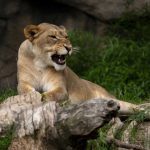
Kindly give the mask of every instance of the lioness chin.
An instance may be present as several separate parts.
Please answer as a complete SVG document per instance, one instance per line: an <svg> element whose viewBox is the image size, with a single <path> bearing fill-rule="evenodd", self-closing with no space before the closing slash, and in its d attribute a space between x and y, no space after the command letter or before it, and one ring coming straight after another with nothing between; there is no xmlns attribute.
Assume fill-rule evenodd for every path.
<svg viewBox="0 0 150 150"><path fill-rule="evenodd" d="M136 108L136 105L121 101L115 99L115 97L108 93L104 88L89 81L79 78L70 68L66 66L66 57L71 55L73 51L72 46L70 42L65 28L61 26L58 26L46 23L43 23L38 25L28 25L24 30L24 34L26 39L21 45L19 49L17 66L18 68L18 93L20 94L27 93L33 91L37 91L42 92L43 98L44 100L61 102L60 101L69 99L73 103L78 103L87 100L97 98L102 98L107 100L113 99L119 102L120 106L120 113L129 113L133 110L130 109Z"/></svg>

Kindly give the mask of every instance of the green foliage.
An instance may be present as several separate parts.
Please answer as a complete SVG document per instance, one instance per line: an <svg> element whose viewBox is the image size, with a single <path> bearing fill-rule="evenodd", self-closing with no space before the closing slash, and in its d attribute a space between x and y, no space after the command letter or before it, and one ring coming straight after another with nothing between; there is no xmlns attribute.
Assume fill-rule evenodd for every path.
<svg viewBox="0 0 150 150"><path fill-rule="evenodd" d="M150 32L149 27L150 21L144 18L139 21L135 20L130 19L128 23L127 20L120 20L116 23L112 24L108 35L102 38L98 36L95 36L91 33L80 32L76 31L70 33L70 38L74 46L79 46L80 48L79 52L73 55L70 59L68 63L69 65L79 76L103 86L116 96L117 98L126 100L132 102L137 103L142 102L149 99L150 97L149 91L150 87L150 50L149 52L150 44ZM119 32L116 31L118 28Z"/></svg>
<svg viewBox="0 0 150 150"><path fill-rule="evenodd" d="M79 51L75 52L74 55L71 56L71 60L70 57L68 63L73 69L77 74L84 75L84 73L94 65L95 65L95 63L93 64L93 61L98 61L100 60L101 52L100 47L102 46L101 43L101 38L96 36L94 36L94 34L87 32L78 31L74 31L69 33L70 39L74 47L79 47ZM94 57L94 60L93 59Z"/></svg>
<svg viewBox="0 0 150 150"><path fill-rule="evenodd" d="M142 103L150 100L150 41L150 17L149 13L146 13L141 17L133 15L131 16L126 15L125 17L118 20L110 23L108 34L104 37L100 37L95 35L91 33L76 31L70 32L70 38L74 47L78 46L80 48L79 52L73 55L68 62L69 66L81 77L94 82L104 87L118 98L134 103ZM98 140L89 141L88 145L87 150L103 150L116 149L111 146L111 147L105 143L106 132L100 131ZM143 120L143 113L139 113L134 116L130 119ZM133 132L133 137L135 137L136 129Z"/></svg>
<svg viewBox="0 0 150 150"><path fill-rule="evenodd" d="M112 126L109 125L107 125L99 129L99 134L97 139L96 140L92 140L88 141L87 148L87 150L112 150L114 148L112 144L111 146L107 144L106 139L108 129Z"/></svg>
<svg viewBox="0 0 150 150"><path fill-rule="evenodd" d="M146 118L146 114L144 109L143 111L137 112L139 111L135 112L135 114L129 117L128 121L134 120L138 122L143 122ZM148 111L148 110L147 109L147 111Z"/></svg>
<svg viewBox="0 0 150 150"><path fill-rule="evenodd" d="M10 89L6 89L8 90L1 90L0 93L0 103L4 100L9 97L17 94L16 90Z"/></svg>
<svg viewBox="0 0 150 150"><path fill-rule="evenodd" d="M133 128L130 134L131 136L130 135L130 140L133 144L134 143L136 142L136 138L138 137L136 137L138 130L137 126Z"/></svg>
<svg viewBox="0 0 150 150"><path fill-rule="evenodd" d="M112 36L116 36L121 39L131 40L132 41L136 42L136 44L141 45L148 42L150 39L150 29L149 31L150 23L150 9L145 9L145 10L143 14L141 18L141 15L137 16L136 14L125 14L125 16L116 21L112 21L110 24L109 29L109 34Z"/></svg>
<svg viewBox="0 0 150 150"><path fill-rule="evenodd" d="M12 138L12 131L14 130L10 129L4 137L0 137L0 150L7 150L9 145L10 145Z"/></svg>
<svg viewBox="0 0 150 150"><path fill-rule="evenodd" d="M12 131L14 130L10 129L5 136L1 137L0 138L0 150L7 150L9 145L10 145L12 138ZM0 102L1 102L7 98L11 96L16 95L17 92L16 91L11 89L6 89L8 90L4 90L0 91Z"/></svg>
<svg viewBox="0 0 150 150"><path fill-rule="evenodd" d="M150 52L149 50L150 44L149 44L142 46L137 46L135 42L131 41L123 40L113 37L112 38L108 40L107 47L107 48L100 59L100 61L95 64L95 67L91 68L86 73L86 78L95 82L102 85L114 93L119 99L134 100L144 99L149 96L150 82L150 75L149 60Z"/></svg>

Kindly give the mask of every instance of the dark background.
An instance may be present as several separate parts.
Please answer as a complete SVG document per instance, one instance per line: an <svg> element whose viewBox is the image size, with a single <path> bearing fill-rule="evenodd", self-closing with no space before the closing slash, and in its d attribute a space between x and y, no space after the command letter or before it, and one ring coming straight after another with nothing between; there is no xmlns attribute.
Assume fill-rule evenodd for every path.
<svg viewBox="0 0 150 150"><path fill-rule="evenodd" d="M133 11L140 14L147 5L148 7L150 0L144 0L146 1L140 0L133 1L127 0L93 0L59 0L40 0L36 1L30 0L0 0L0 89L5 88L11 88L16 87L16 68L17 54L19 46L24 39L23 33L23 29L26 25L31 24L38 24L42 22L47 22L52 23L58 25L63 25L69 30L81 30L88 31L92 32L97 35L103 36L107 30L107 28L113 20L117 19L124 15L125 13L129 13Z"/></svg>

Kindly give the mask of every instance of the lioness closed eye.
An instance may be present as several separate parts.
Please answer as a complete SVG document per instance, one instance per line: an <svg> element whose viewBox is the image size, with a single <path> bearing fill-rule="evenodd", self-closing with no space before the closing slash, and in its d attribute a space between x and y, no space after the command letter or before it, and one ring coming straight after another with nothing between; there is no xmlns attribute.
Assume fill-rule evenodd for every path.
<svg viewBox="0 0 150 150"><path fill-rule="evenodd" d="M114 99L120 103L121 108L120 112L129 112L129 109L137 106L125 102L117 100L103 88L89 81L79 78L70 68L66 66L66 57L71 55L73 51L72 46L70 42L65 28L61 26L58 26L46 23L43 23L38 25L29 25L25 27L24 32L26 39L21 45L19 49L18 58L18 90L19 94L27 93L33 91L38 91L42 92L45 100L53 100L58 101L69 99L73 103L78 103L82 101L94 98Z"/></svg>

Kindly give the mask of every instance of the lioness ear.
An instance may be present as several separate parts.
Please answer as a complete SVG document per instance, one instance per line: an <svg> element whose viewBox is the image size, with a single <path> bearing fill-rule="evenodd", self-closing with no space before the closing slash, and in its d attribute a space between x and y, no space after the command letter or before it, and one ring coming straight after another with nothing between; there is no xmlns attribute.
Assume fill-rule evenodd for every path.
<svg viewBox="0 0 150 150"><path fill-rule="evenodd" d="M66 31L66 28L62 25L58 26L63 30Z"/></svg>
<svg viewBox="0 0 150 150"><path fill-rule="evenodd" d="M25 37L31 41L33 41L33 39L37 36L40 31L39 27L35 25L27 25L24 29L24 33Z"/></svg>

